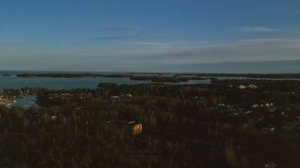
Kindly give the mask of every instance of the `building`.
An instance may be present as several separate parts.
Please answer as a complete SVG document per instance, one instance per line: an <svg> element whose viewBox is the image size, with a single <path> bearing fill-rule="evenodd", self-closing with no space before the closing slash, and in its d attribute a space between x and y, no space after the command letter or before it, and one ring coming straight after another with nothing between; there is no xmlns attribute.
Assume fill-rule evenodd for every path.
<svg viewBox="0 0 300 168"><path fill-rule="evenodd" d="M248 87L248 88L253 89L257 89L258 87L258 86L253 84L249 84Z"/></svg>
<svg viewBox="0 0 300 168"><path fill-rule="evenodd" d="M246 89L246 86L244 85L239 85L239 89Z"/></svg>

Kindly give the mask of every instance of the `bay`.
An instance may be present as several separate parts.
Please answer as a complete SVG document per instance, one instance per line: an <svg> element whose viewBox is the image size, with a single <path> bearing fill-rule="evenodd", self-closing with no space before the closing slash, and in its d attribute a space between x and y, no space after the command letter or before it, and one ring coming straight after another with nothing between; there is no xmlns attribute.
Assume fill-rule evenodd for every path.
<svg viewBox="0 0 300 168"><path fill-rule="evenodd" d="M52 73L81 73L79 72L52 72L22 71L0 71L0 92L4 89L15 89L28 87L30 88L41 87L39 88L58 89L96 89L99 83L105 83L128 84L135 84L152 83L148 81L142 81L132 80L127 77L121 78L115 77L117 78L107 77L93 77L71 78L63 78L41 77L17 77L17 74L30 73L47 73L45 74ZM191 80L188 82L184 82L180 84L191 84L202 83L206 84L210 83L210 80ZM112 73L100 73L103 74L114 74ZM123 74L121 73L114 73L117 74Z"/></svg>

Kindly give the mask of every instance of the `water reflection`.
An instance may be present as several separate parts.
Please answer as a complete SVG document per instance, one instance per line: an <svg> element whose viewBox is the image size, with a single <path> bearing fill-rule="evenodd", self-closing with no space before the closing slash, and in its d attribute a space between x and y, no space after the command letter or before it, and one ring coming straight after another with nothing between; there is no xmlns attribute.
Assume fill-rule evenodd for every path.
<svg viewBox="0 0 300 168"><path fill-rule="evenodd" d="M13 106L17 106L25 108L36 107L38 107L38 104L36 103L37 97L35 96L27 96L18 98L17 99L13 101Z"/></svg>

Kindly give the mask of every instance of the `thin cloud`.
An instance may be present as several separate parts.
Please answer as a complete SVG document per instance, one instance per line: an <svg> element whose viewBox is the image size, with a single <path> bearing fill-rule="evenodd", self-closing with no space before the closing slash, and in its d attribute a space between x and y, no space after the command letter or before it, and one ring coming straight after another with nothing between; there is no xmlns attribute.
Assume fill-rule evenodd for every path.
<svg viewBox="0 0 300 168"><path fill-rule="evenodd" d="M29 44L27 42L21 41L0 41L0 46L17 46Z"/></svg>
<svg viewBox="0 0 300 168"><path fill-rule="evenodd" d="M134 44L142 45L146 46L159 47L172 47L172 45L165 43L151 42L134 42Z"/></svg>
<svg viewBox="0 0 300 168"><path fill-rule="evenodd" d="M286 42L293 43L299 43L300 41L299 39L287 38L284 39L280 38L257 38L255 39L251 39L241 40L238 42L251 43L273 43L271 42L276 43L288 43Z"/></svg>
<svg viewBox="0 0 300 168"><path fill-rule="evenodd" d="M275 31L266 33L262 33L256 34L257 35L253 36L253 38L262 39L266 39L271 38L275 39L275 38L279 39L296 38L300 38L300 32L298 31L284 31L280 30L282 31Z"/></svg>
<svg viewBox="0 0 300 168"><path fill-rule="evenodd" d="M258 39L251 39L229 43L198 45L177 45L169 48L170 43L148 42L150 41L134 42L135 45L121 46L114 48L75 48L52 51L44 56L45 51L39 51L30 56L31 59L25 59L23 54L18 53L13 49L3 56L1 63L2 67L23 67L27 64L30 69L30 62L38 60L37 64L43 68L51 64L56 66L73 68L73 65L81 66L97 70L100 67L109 70L130 70L141 71L146 70L169 71L173 70L184 71L205 71L204 64L209 64L207 71L211 72L215 68L216 71L227 69L229 70L232 64L232 72L236 72L241 71L248 72L257 70L256 64L249 64L249 68L245 68L246 64L241 64L241 62L262 62L287 61L300 60L300 39L277 39L273 38L265 39L262 38ZM281 64L269 64L269 69L260 69L260 72L268 72L272 70L277 70L281 67L283 69L277 72L299 72L299 63L295 64L291 67L291 63ZM18 60L19 62L12 62L12 60ZM20 50L24 53L28 50ZM14 59L11 59L11 55L14 55ZM264 63L258 65L264 67ZM40 59L42 54L44 57Z"/></svg>
<svg viewBox="0 0 300 168"><path fill-rule="evenodd" d="M99 41L114 40L121 40L128 39L128 36L100 36L102 37L98 37L90 39L90 40Z"/></svg>
<svg viewBox="0 0 300 168"><path fill-rule="evenodd" d="M231 62L264 61L287 60L296 60L300 59L300 40L296 39L254 39L250 40L239 41L234 43L211 45L196 46L174 47L173 46L172 50L167 49L162 49L160 54L156 49L156 53L147 55L146 53L143 58L141 55L135 56L143 61L152 61L158 64L176 64L199 63L206 63L227 62L227 61Z"/></svg>
<svg viewBox="0 0 300 168"><path fill-rule="evenodd" d="M253 26L255 27L249 26L244 26L240 27L236 27L235 29L242 31L249 32L270 32L279 31L277 30L272 28L266 27L262 27L258 26L258 27Z"/></svg>
<svg viewBox="0 0 300 168"><path fill-rule="evenodd" d="M140 27L134 26L116 26L114 27L109 27L105 28L106 30L113 31L130 31L140 29Z"/></svg>

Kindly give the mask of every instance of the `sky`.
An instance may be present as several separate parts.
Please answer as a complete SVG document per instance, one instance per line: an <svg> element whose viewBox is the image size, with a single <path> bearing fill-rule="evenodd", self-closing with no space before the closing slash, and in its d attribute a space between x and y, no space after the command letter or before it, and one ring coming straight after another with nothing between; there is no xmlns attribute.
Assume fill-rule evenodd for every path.
<svg viewBox="0 0 300 168"><path fill-rule="evenodd" d="M300 73L300 1L296 0L25 0L0 0L0 70L55 70L125 72L210 72L249 73L253 72L262 73Z"/></svg>

